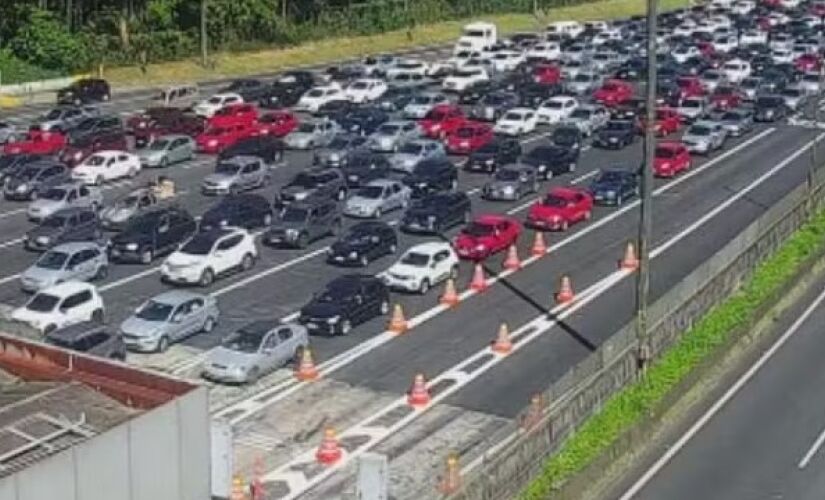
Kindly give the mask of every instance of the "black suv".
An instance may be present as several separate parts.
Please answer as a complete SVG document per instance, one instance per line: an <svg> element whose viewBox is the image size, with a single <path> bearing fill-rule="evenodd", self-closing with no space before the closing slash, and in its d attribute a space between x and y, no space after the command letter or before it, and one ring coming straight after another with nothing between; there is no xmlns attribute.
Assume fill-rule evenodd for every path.
<svg viewBox="0 0 825 500"><path fill-rule="evenodd" d="M401 221L401 229L406 232L415 233L430 233L437 234L447 229L463 223L469 222L471 217L471 204L469 196L463 192L431 194L415 201L405 212Z"/></svg>
<svg viewBox="0 0 825 500"><path fill-rule="evenodd" d="M345 179L346 184L350 189L362 186L373 180L387 178L390 174L391 167L389 161L386 156L380 154L367 151L357 151L350 155L347 164L342 166L340 169Z"/></svg>
<svg viewBox="0 0 825 500"><path fill-rule="evenodd" d="M582 146L584 139L583 135L580 129L573 125L562 125L554 130L550 137L550 142L555 145L563 148L579 150Z"/></svg>
<svg viewBox="0 0 825 500"><path fill-rule="evenodd" d="M200 231L206 231L220 227L233 226L251 229L263 226L269 226L273 220L272 207L267 197L256 194L237 194L223 197L205 212L201 218L199 226Z"/></svg>
<svg viewBox="0 0 825 500"><path fill-rule="evenodd" d="M96 135L117 132L123 132L124 128L122 120L117 116L106 115L102 116L92 117L83 120L75 127L71 129L68 135L70 142L83 141L84 139L92 137Z"/></svg>
<svg viewBox="0 0 825 500"><path fill-rule="evenodd" d="M593 197L595 203L606 205L612 205L621 206L625 200L638 196L639 192L638 181L636 173L626 169L616 168L601 170L596 178L590 184L589 189Z"/></svg>
<svg viewBox="0 0 825 500"><path fill-rule="evenodd" d="M43 251L63 243L77 241L94 241L102 239L102 228L96 212L90 208L68 208L59 211L44 219L40 224L29 231L23 236L25 248L29 250Z"/></svg>
<svg viewBox="0 0 825 500"><path fill-rule="evenodd" d="M86 103L109 101L111 98L111 92L109 84L105 80L90 78L76 80L71 85L57 91L57 104L73 104L78 106Z"/></svg>
<svg viewBox="0 0 825 500"><path fill-rule="evenodd" d="M310 302L301 309L299 320L311 333L321 333L331 335L346 335L351 331L352 327L387 313L389 309L389 291L382 281L375 277L356 274L348 274L336 278L327 284L324 290L314 296Z"/></svg>
<svg viewBox="0 0 825 500"><path fill-rule="evenodd" d="M335 235L339 232L342 225L342 217L340 208L336 202L326 197L318 196L312 196L303 201L295 202L282 209L273 222L270 228L263 236L263 241L266 245L305 248L313 241L331 235Z"/></svg>
<svg viewBox="0 0 825 500"><path fill-rule="evenodd" d="M282 108L291 106L297 103L302 95L314 85L314 77L312 73L308 71L292 71L283 74L276 79L260 100L260 106L266 108Z"/></svg>
<svg viewBox="0 0 825 500"><path fill-rule="evenodd" d="M346 133L368 136L375 132L378 127L389 120L389 115L383 110L372 107L363 107L351 111L335 119Z"/></svg>
<svg viewBox="0 0 825 500"><path fill-rule="evenodd" d="M495 172L498 167L510 164L515 163L522 153L522 149L519 140L510 138L496 137L496 138L470 154L464 166L464 170L472 172L480 172L491 173Z"/></svg>
<svg viewBox="0 0 825 500"><path fill-rule="evenodd" d="M547 179L560 174L572 172L575 170L580 150L552 145L546 146L542 145L534 148L521 158L520 163L531 166L536 169L538 175Z"/></svg>
<svg viewBox="0 0 825 500"><path fill-rule="evenodd" d="M124 229L112 238L111 251L111 258L116 261L123 262L140 262L146 264L150 263L156 256L172 252L177 249L179 245L196 233L197 229L197 224L193 217L185 210L175 207L164 207L145 212L132 219Z"/></svg>
<svg viewBox="0 0 825 500"><path fill-rule="evenodd" d="M754 106L754 121L759 122L774 122L783 119L787 116L788 109L782 96L770 95L758 97Z"/></svg>
<svg viewBox="0 0 825 500"><path fill-rule="evenodd" d="M325 197L341 201L346 198L347 188L343 175L338 169L320 169L316 168L303 172L298 173L295 177L280 190L280 198L281 202L286 203L303 200L313 196Z"/></svg>
<svg viewBox="0 0 825 500"><path fill-rule="evenodd" d="M415 166L412 172L404 177L403 182L411 188L413 198L421 197L429 193L442 191L455 190L458 186L458 177L456 167L446 158L437 158L424 160Z"/></svg>
<svg viewBox="0 0 825 500"><path fill-rule="evenodd" d="M62 348L85 353L105 358L120 360L126 360L126 348L121 336L108 332L106 326L98 322L87 321L52 331L44 337L48 343Z"/></svg>
<svg viewBox="0 0 825 500"><path fill-rule="evenodd" d="M30 163L22 167L7 178L4 187L4 197L9 200L32 200L36 198L42 193L55 186L71 182L69 169L63 164L54 160L44 160Z"/></svg>
<svg viewBox="0 0 825 500"><path fill-rule="evenodd" d="M274 166L282 160L285 147L283 141L277 138L270 136L254 136L242 139L220 152L218 156L218 163L237 156L253 156L261 159L266 164L270 166Z"/></svg>
<svg viewBox="0 0 825 500"><path fill-rule="evenodd" d="M599 147L609 149L620 149L633 144L637 135L637 129L633 121L627 120L609 120L606 125L596 132L593 141L593 145Z"/></svg>
<svg viewBox="0 0 825 500"><path fill-rule="evenodd" d="M227 86L218 91L224 93L234 93L239 95L243 98L244 102L253 102L263 98L268 93L269 89L266 84L256 79L239 79L233 81Z"/></svg>
<svg viewBox="0 0 825 500"><path fill-rule="evenodd" d="M330 247L327 259L329 263L340 265L358 265L365 267L371 262L385 255L394 254L397 250L397 235L394 229L386 223L377 221L368 221L359 223L353 226L334 243Z"/></svg>

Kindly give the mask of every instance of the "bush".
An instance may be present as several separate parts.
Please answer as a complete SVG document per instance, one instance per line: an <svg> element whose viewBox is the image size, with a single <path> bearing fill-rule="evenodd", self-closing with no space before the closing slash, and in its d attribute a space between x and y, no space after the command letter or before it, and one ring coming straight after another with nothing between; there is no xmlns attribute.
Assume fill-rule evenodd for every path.
<svg viewBox="0 0 825 500"><path fill-rule="evenodd" d="M64 75L59 71L47 70L33 65L17 58L8 49L0 49L0 84L6 85L53 78L57 78Z"/></svg>
<svg viewBox="0 0 825 500"><path fill-rule="evenodd" d="M16 56L24 59L34 65L53 70L67 72L82 69L88 66L88 53L80 37L73 34L57 19L55 14L44 10L34 9L27 22L8 43L9 47Z"/></svg>

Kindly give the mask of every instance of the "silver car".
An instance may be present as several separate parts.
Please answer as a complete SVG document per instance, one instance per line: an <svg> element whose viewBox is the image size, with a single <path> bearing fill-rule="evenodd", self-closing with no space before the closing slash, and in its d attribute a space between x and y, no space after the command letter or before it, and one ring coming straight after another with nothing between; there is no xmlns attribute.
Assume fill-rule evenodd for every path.
<svg viewBox="0 0 825 500"><path fill-rule="evenodd" d="M201 190L204 195L236 194L240 192L265 186L270 182L270 172L268 167L261 158L252 156L237 156L221 161L216 165L215 172L205 177L201 185Z"/></svg>
<svg viewBox="0 0 825 500"><path fill-rule="evenodd" d="M17 135L17 131L16 127L12 124L0 121L0 145L6 144L8 142L16 139Z"/></svg>
<svg viewBox="0 0 825 500"><path fill-rule="evenodd" d="M137 153L142 167L158 167L162 168L179 162L191 160L194 156L197 147L195 142L191 137L184 135L166 135L157 138L152 141L147 148L142 149Z"/></svg>
<svg viewBox="0 0 825 500"><path fill-rule="evenodd" d="M391 169L397 171L407 173L411 173L418 164L427 159L446 157L446 151L443 144L438 141L426 139L416 139L418 140L408 141L398 148L397 152L390 157L389 161Z"/></svg>
<svg viewBox="0 0 825 500"><path fill-rule="evenodd" d="M681 117L683 122L692 122L700 119L707 114L709 106L706 99L702 97L691 97L683 100L676 109L677 114Z"/></svg>
<svg viewBox="0 0 825 500"><path fill-rule="evenodd" d="M485 199L492 200L515 201L529 194L538 192L539 184L536 169L530 166L508 166L497 169L491 179L483 186L482 195Z"/></svg>
<svg viewBox="0 0 825 500"><path fill-rule="evenodd" d="M571 79L565 83L566 91L575 95L588 95L590 94L601 86L603 82L603 78L600 73L584 71L578 73Z"/></svg>
<svg viewBox="0 0 825 500"><path fill-rule="evenodd" d="M100 111L96 107L88 106L79 106L58 106L52 109L47 113L37 118L31 127L43 131L58 131L67 132L84 120L88 118L100 116Z"/></svg>
<svg viewBox="0 0 825 500"><path fill-rule="evenodd" d="M27 215L30 220L37 222L41 221L59 211L68 208L92 208L96 210L103 205L103 198L100 190L80 183L72 183L59 185L49 188L40 194L38 198L30 203L27 210Z"/></svg>
<svg viewBox="0 0 825 500"><path fill-rule="evenodd" d="M349 216L354 217L380 218L384 214L393 210L406 208L411 197L411 191L409 187L396 180L380 179L370 182L356 191L346 202L344 213Z"/></svg>
<svg viewBox="0 0 825 500"><path fill-rule="evenodd" d="M309 149L326 146L331 143L336 134L341 133L341 128L336 122L329 120L310 120L301 123L294 131L287 135L284 141L287 147L293 149Z"/></svg>
<svg viewBox="0 0 825 500"><path fill-rule="evenodd" d="M368 144L371 150L377 152L395 152L404 143L420 136L419 128L417 123L413 121L391 121L380 125L376 131L370 136Z"/></svg>
<svg viewBox="0 0 825 500"><path fill-rule="evenodd" d="M688 128L682 137L682 141L691 153L702 154L707 154L722 147L727 137L727 133L720 123L704 120L695 123Z"/></svg>
<svg viewBox="0 0 825 500"><path fill-rule="evenodd" d="M574 126L579 129L584 136L590 136L596 131L604 126L610 118L610 114L604 107L598 106L581 106L574 110L564 122L569 125Z"/></svg>
<svg viewBox="0 0 825 500"><path fill-rule="evenodd" d="M157 295L143 304L119 326L125 344L130 350L146 352L165 352L170 344L201 332L208 333L215 327L220 315L216 298L181 290L174 290Z"/></svg>
<svg viewBox="0 0 825 500"><path fill-rule="evenodd" d="M81 281L87 281L103 279L108 275L108 261L106 249L93 242L72 242L55 246L40 256L35 263L23 272L20 277L21 287L24 291L35 292L63 282L72 280Z"/></svg>
<svg viewBox="0 0 825 500"><path fill-rule="evenodd" d="M225 338L219 347L211 350L204 364L203 377L212 380L229 383L254 383L262 376L300 358L302 352L309 344L309 336L306 328L301 325L293 323L282 323L277 320L257 320L242 327Z"/></svg>
<svg viewBox="0 0 825 500"><path fill-rule="evenodd" d="M804 107L808 100L808 95L802 89L795 87L787 87L780 91L780 95L783 99L787 108L792 111L796 111Z"/></svg>
<svg viewBox="0 0 825 500"><path fill-rule="evenodd" d="M409 119L422 119L433 108L438 105L450 103L446 95L438 93L426 93L415 96L403 109L403 117Z"/></svg>
<svg viewBox="0 0 825 500"><path fill-rule="evenodd" d="M104 229L109 230L119 230L123 228L135 217L144 211L156 206L159 201L151 188L140 188L114 201L112 205L105 208L101 211L100 216L101 223Z"/></svg>
<svg viewBox="0 0 825 500"><path fill-rule="evenodd" d="M727 131L730 136L734 137L738 137L748 133L753 129L754 123L753 114L750 110L744 109L736 109L725 112L720 119L722 127Z"/></svg>

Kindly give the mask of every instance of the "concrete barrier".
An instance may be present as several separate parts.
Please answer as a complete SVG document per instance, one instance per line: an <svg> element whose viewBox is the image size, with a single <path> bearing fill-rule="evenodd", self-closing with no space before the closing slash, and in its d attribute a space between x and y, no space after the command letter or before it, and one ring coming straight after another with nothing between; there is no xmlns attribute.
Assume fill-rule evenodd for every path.
<svg viewBox="0 0 825 500"><path fill-rule="evenodd" d="M71 84L82 76L73 76L61 78L7 85L0 85L0 95L7 96L21 96L38 93L56 91Z"/></svg>

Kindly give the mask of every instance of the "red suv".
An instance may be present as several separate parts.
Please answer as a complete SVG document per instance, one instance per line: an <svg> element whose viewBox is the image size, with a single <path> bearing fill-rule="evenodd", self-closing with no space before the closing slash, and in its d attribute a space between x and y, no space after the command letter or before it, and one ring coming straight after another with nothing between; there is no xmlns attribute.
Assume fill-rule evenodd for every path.
<svg viewBox="0 0 825 500"><path fill-rule="evenodd" d="M219 110L211 117L207 121L207 127L225 127L237 124L253 125L258 119L258 111L253 105L241 103L227 106Z"/></svg>
<svg viewBox="0 0 825 500"><path fill-rule="evenodd" d="M459 257L479 261L485 259L489 256L507 249L511 245L516 243L522 229L520 224L514 218L496 214L479 215L461 230L454 240L454 247Z"/></svg>
<svg viewBox="0 0 825 500"><path fill-rule="evenodd" d="M674 109L668 108L658 108L656 111L656 115L654 125L654 131L657 136L663 137L679 130L681 124L681 120L678 114ZM644 116L640 119L639 128L641 133L645 132L646 117Z"/></svg>
<svg viewBox="0 0 825 500"><path fill-rule="evenodd" d="M561 187L554 187L547 193L543 199L539 200L530 208L527 218L526 224L532 228L547 230L567 230L570 225L580 221L590 219L593 207L593 199L591 194L585 190L577 188Z"/></svg>
<svg viewBox="0 0 825 500"><path fill-rule="evenodd" d="M267 135L277 137L281 137L285 136L294 130L298 125L298 119L294 114L288 111L278 111L276 112L268 113L260 116L258 122L255 126L257 135Z"/></svg>
<svg viewBox="0 0 825 500"><path fill-rule="evenodd" d="M726 86L719 86L714 92L711 97L711 107L712 107L718 110L725 111L738 107L741 103L741 97L734 87Z"/></svg>
<svg viewBox="0 0 825 500"><path fill-rule="evenodd" d="M7 143L4 148L4 153L8 155L24 154L51 155L59 153L66 145L66 136L58 132L48 131L30 130L25 139L15 142Z"/></svg>
<svg viewBox="0 0 825 500"><path fill-rule="evenodd" d="M608 107L615 107L625 103L631 100L634 94L633 87L627 82L620 80L609 80L593 93L594 100Z"/></svg>
<svg viewBox="0 0 825 500"><path fill-rule="evenodd" d="M231 146L240 140L254 134L255 130L253 125L241 123L223 127L214 127L209 129L197 136L196 141L199 151L210 154L216 154Z"/></svg>
<svg viewBox="0 0 825 500"><path fill-rule="evenodd" d="M673 177L679 173L690 168L691 164L691 156L685 145L677 141L666 141L658 144L655 151L654 162L654 174L659 177Z"/></svg>
<svg viewBox="0 0 825 500"><path fill-rule="evenodd" d="M472 121L467 121L455 130L455 132L447 136L446 143L446 149L451 154L467 155L481 148L493 140L494 136L492 127L484 123Z"/></svg>
<svg viewBox="0 0 825 500"><path fill-rule="evenodd" d="M537 83L546 85L557 84L561 82L562 78L562 74L560 69L558 66L549 64L542 64L535 67L532 72L533 79Z"/></svg>
<svg viewBox="0 0 825 500"><path fill-rule="evenodd" d="M128 142L125 134L121 132L106 132L87 137L69 144L63 151L60 156L60 161L70 167L73 167L95 152L107 150L122 151L128 151Z"/></svg>
<svg viewBox="0 0 825 500"><path fill-rule="evenodd" d="M449 104L438 105L431 109L419 123L424 135L431 138L443 138L454 132L461 126L467 122L467 120L460 106Z"/></svg>

